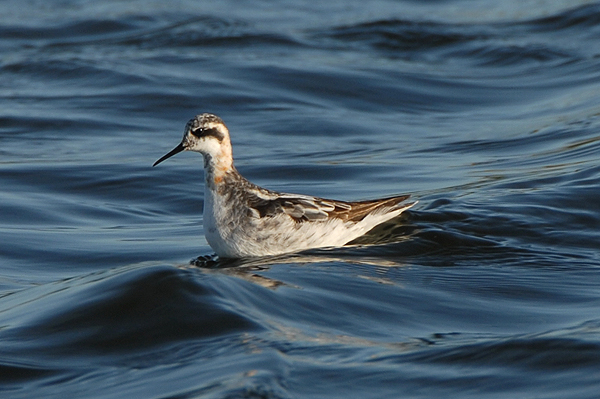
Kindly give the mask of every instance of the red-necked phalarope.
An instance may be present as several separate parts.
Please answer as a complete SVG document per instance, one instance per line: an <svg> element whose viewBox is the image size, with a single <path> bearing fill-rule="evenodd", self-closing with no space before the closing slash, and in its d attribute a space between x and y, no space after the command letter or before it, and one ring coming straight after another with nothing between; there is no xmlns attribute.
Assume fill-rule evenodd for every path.
<svg viewBox="0 0 600 399"><path fill-rule="evenodd" d="M228 128L219 117L206 113L198 115L187 123L182 142L171 151L155 162L153 166L182 151L189 150L201 153L204 158L205 179L204 228L206 239L218 256L224 258L240 258L282 254L312 248L341 246L364 234L376 226L399 215L405 210L413 206L417 202L403 203L410 195L355 202L347 202L294 194L278 193L260 187L243 178L233 165L232 150Z"/></svg>

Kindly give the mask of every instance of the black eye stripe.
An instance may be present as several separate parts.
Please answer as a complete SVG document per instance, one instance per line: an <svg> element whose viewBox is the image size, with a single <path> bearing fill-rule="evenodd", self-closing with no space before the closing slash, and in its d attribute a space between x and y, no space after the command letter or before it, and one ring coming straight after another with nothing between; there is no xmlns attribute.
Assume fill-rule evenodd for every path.
<svg viewBox="0 0 600 399"><path fill-rule="evenodd" d="M211 129L195 129L190 130L191 133L198 138L210 136L214 137L220 141L222 141L224 137L224 136L218 129L214 128L209 128Z"/></svg>

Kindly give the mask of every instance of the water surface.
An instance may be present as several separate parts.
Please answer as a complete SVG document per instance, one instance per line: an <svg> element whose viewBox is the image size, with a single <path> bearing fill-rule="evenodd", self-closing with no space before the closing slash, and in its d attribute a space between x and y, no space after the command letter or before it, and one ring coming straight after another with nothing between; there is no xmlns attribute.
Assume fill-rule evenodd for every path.
<svg viewBox="0 0 600 399"><path fill-rule="evenodd" d="M265 2L223 1L213 5L185 0L167 2L8 1L0 5L0 386L1 397L172 398L348 398L435 398L595 398L600 388L600 232L600 4L584 1L401 1ZM179 142L187 119L202 111L221 115L231 130L237 167L248 179L270 189L351 200L411 193L419 205L349 246L265 259L225 262L214 258L202 232L202 160L198 154L184 153L153 169L152 163Z"/></svg>

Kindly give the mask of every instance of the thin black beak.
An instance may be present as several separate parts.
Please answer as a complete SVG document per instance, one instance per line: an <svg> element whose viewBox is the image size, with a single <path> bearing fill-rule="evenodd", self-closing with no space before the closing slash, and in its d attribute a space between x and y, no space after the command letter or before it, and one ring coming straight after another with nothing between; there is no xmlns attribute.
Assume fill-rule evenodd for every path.
<svg viewBox="0 0 600 399"><path fill-rule="evenodd" d="M156 161L153 165L153 167L157 165L167 159L185 150L186 147L181 143L168 153Z"/></svg>

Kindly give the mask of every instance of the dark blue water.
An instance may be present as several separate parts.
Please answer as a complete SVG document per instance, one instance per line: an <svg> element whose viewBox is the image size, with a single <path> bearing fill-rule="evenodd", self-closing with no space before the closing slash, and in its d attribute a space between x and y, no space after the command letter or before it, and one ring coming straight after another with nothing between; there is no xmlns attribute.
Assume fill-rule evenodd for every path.
<svg viewBox="0 0 600 399"><path fill-rule="evenodd" d="M586 1L350 1L222 2L60 1L6 0L0 4L0 394L1 398L597 398L600 391L600 4ZM268 259L225 262L212 258L202 230L203 185L200 154L185 153L153 169L152 163L179 142L186 121L201 111L220 115L231 129L237 168L252 181L272 189L349 200L410 193L421 202L414 208L350 246Z"/></svg>

